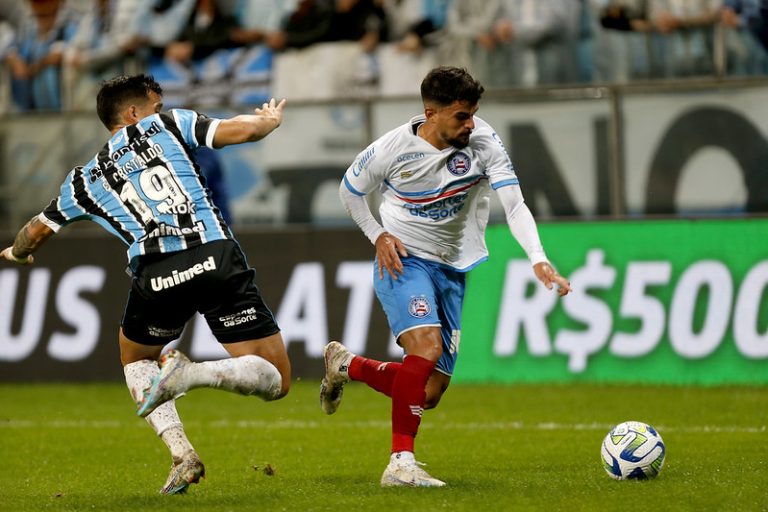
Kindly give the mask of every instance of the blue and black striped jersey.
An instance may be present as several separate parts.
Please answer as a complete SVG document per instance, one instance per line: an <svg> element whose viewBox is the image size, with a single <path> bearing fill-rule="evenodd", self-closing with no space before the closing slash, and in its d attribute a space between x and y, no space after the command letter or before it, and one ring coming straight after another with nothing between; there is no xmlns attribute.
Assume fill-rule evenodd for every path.
<svg viewBox="0 0 768 512"><path fill-rule="evenodd" d="M93 220L128 244L129 265L135 271L141 255L175 252L216 240L232 239L233 235L214 204L192 155L192 150L202 145L212 147L214 135L220 121L189 110L175 109L146 117L137 124L125 127L115 134L91 161L70 171L62 185L59 194L40 215L40 220L57 232L65 224L79 220Z"/></svg>

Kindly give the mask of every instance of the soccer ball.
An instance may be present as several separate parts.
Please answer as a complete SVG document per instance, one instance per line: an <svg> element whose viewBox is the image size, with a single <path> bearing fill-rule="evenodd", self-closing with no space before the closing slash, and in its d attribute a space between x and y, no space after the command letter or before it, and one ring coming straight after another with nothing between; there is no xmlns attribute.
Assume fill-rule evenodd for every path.
<svg viewBox="0 0 768 512"><path fill-rule="evenodd" d="M634 421L628 421L615 426L604 438L601 449L601 453L604 469L612 478L620 480L627 479L644 479L655 477L660 471L663 465L665 457L665 446L661 437L653 427L642 422Z"/></svg>

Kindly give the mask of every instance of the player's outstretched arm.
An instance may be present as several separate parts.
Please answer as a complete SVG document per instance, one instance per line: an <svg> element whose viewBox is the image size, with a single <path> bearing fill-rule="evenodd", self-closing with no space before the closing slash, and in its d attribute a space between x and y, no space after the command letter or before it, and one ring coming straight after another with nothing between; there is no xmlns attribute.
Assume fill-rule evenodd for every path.
<svg viewBox="0 0 768 512"><path fill-rule="evenodd" d="M278 104L273 97L268 103L264 103L261 108L254 109L254 114L248 115L239 115L229 119L222 120L219 125L214 136L214 147L219 148L230 145L257 141L265 137L281 124L286 100L281 100Z"/></svg>
<svg viewBox="0 0 768 512"><path fill-rule="evenodd" d="M567 279L560 275L548 261L540 241L535 221L529 209L525 204L519 187L515 185L503 187L497 190L500 199L505 210L508 224L511 232L528 256L533 265L534 273L547 289L552 289L555 285L560 296L566 296L571 290L570 284Z"/></svg>
<svg viewBox="0 0 768 512"><path fill-rule="evenodd" d="M34 260L32 253L36 251L45 241L55 233L54 231L39 220L38 216L35 216L19 231L15 238L13 245L5 249L0 252L0 258L19 264L31 264Z"/></svg>

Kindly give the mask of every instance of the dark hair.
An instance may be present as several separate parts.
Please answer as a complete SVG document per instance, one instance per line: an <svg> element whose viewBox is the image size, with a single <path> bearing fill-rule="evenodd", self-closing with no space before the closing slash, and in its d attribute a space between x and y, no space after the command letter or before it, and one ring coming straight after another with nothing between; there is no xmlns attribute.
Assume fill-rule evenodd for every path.
<svg viewBox="0 0 768 512"><path fill-rule="evenodd" d="M424 103L432 102L445 107L457 101L466 101L473 105L478 103L485 88L478 82L463 68L442 66L433 69L427 74L421 84L421 95Z"/></svg>
<svg viewBox="0 0 768 512"><path fill-rule="evenodd" d="M119 124L120 120L119 115L129 102L148 98L150 90L162 96L162 89L152 76L141 74L130 76L120 75L102 83L97 96L97 114L102 123L109 129Z"/></svg>

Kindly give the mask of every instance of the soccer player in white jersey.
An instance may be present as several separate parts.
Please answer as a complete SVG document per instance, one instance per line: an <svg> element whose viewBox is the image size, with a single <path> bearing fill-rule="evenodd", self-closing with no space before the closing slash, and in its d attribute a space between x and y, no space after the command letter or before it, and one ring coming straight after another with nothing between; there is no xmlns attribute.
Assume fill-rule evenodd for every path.
<svg viewBox="0 0 768 512"><path fill-rule="evenodd" d="M403 362L381 362L354 355L338 342L330 342L324 349L326 372L320 391L321 408L329 415L337 411L346 382L361 381L392 399L392 455L380 481L382 486L442 487L445 483L424 471L414 459L414 443L424 409L435 408L449 384L458 354L460 335L460 320L466 273L487 258L484 234L489 212L489 189L498 193L511 231L530 259L536 277L549 289L555 288L561 297L570 291L570 283L551 266L541 245L535 222L524 201L516 175L501 140L490 125L475 116L484 88L463 69L442 66L429 72L420 86L425 113L382 136L360 154L345 173L339 194L350 215L376 248L374 286L395 337L406 353ZM381 190L380 225L369 209L364 195Z"/></svg>
<svg viewBox="0 0 768 512"><path fill-rule="evenodd" d="M58 197L19 231L12 246L0 251L0 258L20 264L32 264L34 252L63 226L81 219L94 220L128 244L128 258L133 280L119 333L120 354L129 391L146 420L169 449L173 463L161 494L182 493L205 474L204 466L187 437L175 407L175 398L196 387L213 387L274 401L289 392L291 369L280 331L254 280L255 271L247 265L244 254L214 204L191 154L200 145L214 148L260 140L281 125L285 101L266 103L251 115L241 115L228 119L213 119L193 111L180 109L162 112L162 89L150 76L119 76L104 83L97 96L97 113L112 135L100 152L84 166L75 167L64 180ZM162 346L179 337L186 322L198 311L204 315L215 336L232 357L224 360L193 363L175 349L161 356Z"/></svg>

